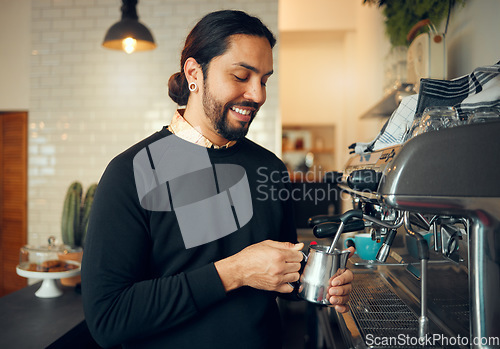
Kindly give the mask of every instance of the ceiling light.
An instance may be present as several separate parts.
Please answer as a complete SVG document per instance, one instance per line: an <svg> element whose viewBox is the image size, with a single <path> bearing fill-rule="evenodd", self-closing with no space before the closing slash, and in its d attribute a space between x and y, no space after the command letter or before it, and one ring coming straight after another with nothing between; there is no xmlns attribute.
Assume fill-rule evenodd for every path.
<svg viewBox="0 0 500 349"><path fill-rule="evenodd" d="M153 36L147 27L138 21L138 17L136 9L137 0L122 0L122 6L121 8L122 16L120 21L112 25L108 30L103 41L102 46L109 49L122 50L130 54L131 53L137 51L143 51L155 49L156 45Z"/></svg>

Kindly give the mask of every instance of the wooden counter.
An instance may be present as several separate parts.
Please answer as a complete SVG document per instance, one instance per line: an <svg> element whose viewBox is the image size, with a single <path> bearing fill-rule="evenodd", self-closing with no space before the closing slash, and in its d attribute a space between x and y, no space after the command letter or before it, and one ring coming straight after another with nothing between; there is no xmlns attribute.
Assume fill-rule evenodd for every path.
<svg viewBox="0 0 500 349"><path fill-rule="evenodd" d="M84 317L81 295L75 287L62 287L64 293L61 297L49 298L36 298L35 293L41 284L37 283L0 298L0 349L21 348L25 349L36 348L100 348L90 336Z"/></svg>

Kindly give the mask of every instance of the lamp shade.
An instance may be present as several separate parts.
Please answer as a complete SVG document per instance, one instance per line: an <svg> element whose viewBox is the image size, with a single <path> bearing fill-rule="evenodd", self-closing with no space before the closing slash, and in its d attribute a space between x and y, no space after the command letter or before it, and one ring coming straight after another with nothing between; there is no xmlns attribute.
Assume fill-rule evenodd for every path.
<svg viewBox="0 0 500 349"><path fill-rule="evenodd" d="M142 51L156 49L156 44L150 31L146 26L139 22L135 7L137 1L123 0L122 13L122 17L120 21L112 25L108 30L103 41L102 45L106 48L118 50L123 50L129 53L136 51Z"/></svg>

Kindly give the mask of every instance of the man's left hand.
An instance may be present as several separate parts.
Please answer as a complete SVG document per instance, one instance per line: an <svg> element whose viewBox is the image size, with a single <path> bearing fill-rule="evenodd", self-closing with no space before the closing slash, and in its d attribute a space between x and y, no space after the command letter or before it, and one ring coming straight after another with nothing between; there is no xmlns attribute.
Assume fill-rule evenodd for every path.
<svg viewBox="0 0 500 349"><path fill-rule="evenodd" d="M329 280L331 286L328 291L329 297L330 295L329 301L335 308L335 310L341 313L347 312L349 309L348 303L349 299L349 295L352 288L351 283L354 277L353 273L348 269L341 270ZM350 247L351 252L349 258L354 252L354 248Z"/></svg>

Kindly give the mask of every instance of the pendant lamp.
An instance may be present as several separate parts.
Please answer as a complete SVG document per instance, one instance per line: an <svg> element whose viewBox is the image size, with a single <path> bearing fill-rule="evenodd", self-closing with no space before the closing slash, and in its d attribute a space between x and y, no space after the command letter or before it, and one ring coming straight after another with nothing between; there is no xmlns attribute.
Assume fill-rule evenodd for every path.
<svg viewBox="0 0 500 349"><path fill-rule="evenodd" d="M117 50L123 50L129 54L136 51L143 51L155 49L156 45L152 34L146 26L139 22L136 7L138 0L122 0L122 5L121 9L122 15L120 21L112 25L108 30L102 44L105 48Z"/></svg>

